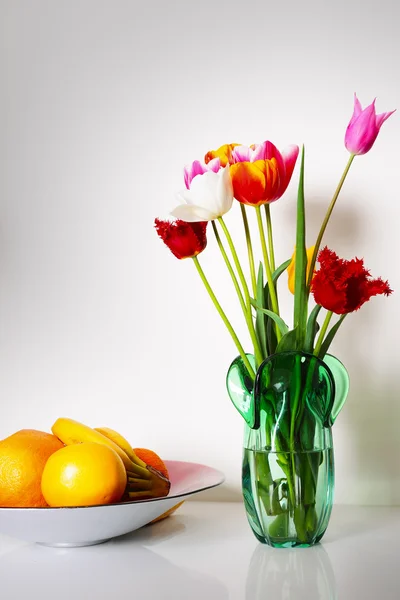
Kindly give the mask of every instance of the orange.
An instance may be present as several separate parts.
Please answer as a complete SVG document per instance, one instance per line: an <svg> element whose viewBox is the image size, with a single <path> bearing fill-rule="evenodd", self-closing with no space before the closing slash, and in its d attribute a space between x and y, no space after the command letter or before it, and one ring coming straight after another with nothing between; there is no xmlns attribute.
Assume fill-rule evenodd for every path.
<svg viewBox="0 0 400 600"><path fill-rule="evenodd" d="M148 465L159 471L163 475L169 480L169 474L166 466L158 454L148 449L140 448L133 448L133 450L138 457L142 460Z"/></svg>
<svg viewBox="0 0 400 600"><path fill-rule="evenodd" d="M148 465L149 465L156 469L168 479L169 479L169 475L167 467L158 454L148 449L140 448L133 448L135 454ZM152 521L151 523L157 522L167 517L177 510L183 503L182 501L167 511L157 518Z"/></svg>
<svg viewBox="0 0 400 600"><path fill-rule="evenodd" d="M50 506L79 506L102 505L120 501L125 491L127 480L126 470L120 457L112 448L93 442L86 442L67 446L53 454L47 462L42 475L42 494Z"/></svg>
<svg viewBox="0 0 400 600"><path fill-rule="evenodd" d="M63 447L63 443L56 436L40 431L27 429L18 431L0 442L0 507L43 507L47 506L41 491L41 478L46 462L51 455Z"/></svg>

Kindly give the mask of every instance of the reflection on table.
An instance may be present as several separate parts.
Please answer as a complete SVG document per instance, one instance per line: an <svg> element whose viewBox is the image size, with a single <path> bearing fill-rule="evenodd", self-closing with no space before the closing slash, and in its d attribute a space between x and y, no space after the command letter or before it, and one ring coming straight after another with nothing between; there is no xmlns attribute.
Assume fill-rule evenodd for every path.
<svg viewBox="0 0 400 600"><path fill-rule="evenodd" d="M275 549L261 544L255 549L250 562L246 584L246 600L265 600L269 599L278 600L336 600L337 592L335 577L329 556L323 547L319 545L309 548Z"/></svg>

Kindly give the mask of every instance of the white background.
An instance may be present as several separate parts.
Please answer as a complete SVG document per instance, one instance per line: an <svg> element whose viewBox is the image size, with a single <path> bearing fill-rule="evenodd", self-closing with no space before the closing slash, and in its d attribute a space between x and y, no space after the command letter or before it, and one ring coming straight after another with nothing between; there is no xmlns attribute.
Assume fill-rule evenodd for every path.
<svg viewBox="0 0 400 600"><path fill-rule="evenodd" d="M23 427L49 430L56 417L69 416L93 426L107 425L121 431L136 446L150 447L166 458L204 462L225 471L227 484L210 495L215 498L239 499L242 423L225 392L225 373L236 352L190 261L176 261L158 238L153 227L154 216L166 217L176 204L175 193L183 187L182 166L226 142L250 143L271 139L280 149L293 142L306 145L306 190L309 246L313 243L327 205L348 158L342 139L352 112L355 90L364 106L376 96L378 113L400 107L398 9L395 2L316 1L273 3L94 0L1 0L0 184L0 439ZM351 379L351 395L334 428L337 475L337 503L392 504L400 503L399 360L396 333L399 327L399 116L397 112L384 126L372 151L355 162L326 235L326 242L344 257L363 256L373 275L389 279L395 294L374 299L346 321L332 349L348 368ZM278 263L290 257L294 243L297 168L287 194L272 207ZM199 258L245 344L249 348L237 303L211 235L207 251ZM238 206L226 218L245 259ZM281 300L284 315L290 324L292 298L282 277Z"/></svg>

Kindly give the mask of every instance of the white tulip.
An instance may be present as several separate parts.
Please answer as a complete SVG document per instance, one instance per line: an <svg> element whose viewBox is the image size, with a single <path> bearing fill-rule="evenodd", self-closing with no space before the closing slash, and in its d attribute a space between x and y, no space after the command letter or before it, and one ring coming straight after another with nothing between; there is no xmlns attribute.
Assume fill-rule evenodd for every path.
<svg viewBox="0 0 400 600"><path fill-rule="evenodd" d="M198 175L192 180L190 189L185 190L178 194L178 197L183 203L175 208L171 213L172 216L187 222L210 221L217 219L225 214L231 209L233 201L233 189L229 165L222 169L216 173L212 171L208 171L201 175Z"/></svg>

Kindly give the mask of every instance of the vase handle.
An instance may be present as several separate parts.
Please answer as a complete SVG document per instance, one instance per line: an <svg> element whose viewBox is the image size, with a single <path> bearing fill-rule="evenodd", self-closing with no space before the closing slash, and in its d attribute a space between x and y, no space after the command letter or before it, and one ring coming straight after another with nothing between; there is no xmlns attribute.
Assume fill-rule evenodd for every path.
<svg viewBox="0 0 400 600"><path fill-rule="evenodd" d="M255 429L259 428L259 412L256 406L256 402L253 391L253 383L248 375L247 369L239 355L231 364L227 373L226 384L229 396L233 404L250 428ZM255 356L247 354L250 363L256 371Z"/></svg>
<svg viewBox="0 0 400 600"><path fill-rule="evenodd" d="M335 396L334 403L330 412L329 418L329 426L333 425L347 398L349 389L349 376L347 371L343 364L338 359L332 355L326 354L323 360L329 368L333 376L335 384Z"/></svg>

